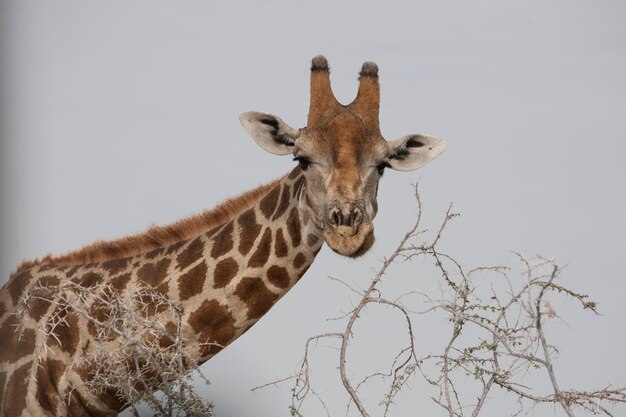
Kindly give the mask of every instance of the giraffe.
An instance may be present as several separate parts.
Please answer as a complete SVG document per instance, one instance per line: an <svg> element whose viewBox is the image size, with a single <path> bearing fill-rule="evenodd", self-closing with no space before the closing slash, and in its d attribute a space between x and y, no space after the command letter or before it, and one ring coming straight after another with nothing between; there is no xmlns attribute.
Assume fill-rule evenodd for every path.
<svg viewBox="0 0 626 417"><path fill-rule="evenodd" d="M441 154L446 148L445 141L426 135L412 134L390 142L384 139L379 128L379 107L380 97L377 64L365 62L360 72L358 94L348 106L338 103L331 89L328 62L322 55L312 58L310 78L310 105L306 128L294 129L274 115L258 112L245 112L240 117L241 124L261 148L276 155L292 155L297 164L291 172L276 180L223 203L211 210L164 227L154 227L143 233L111 241L100 241L67 254L23 262L0 291L0 416L115 416L129 405L107 392L95 394L85 387L89 375L77 367L93 347L93 330L83 316L64 310L64 324L51 334L42 330L52 315L59 314L52 300L43 299L24 307L25 296L37 285L59 285L68 281L91 292L105 285L120 294L131 295L143 288L151 288L180 306L186 339L194 361L193 366L203 363L236 339L261 318L305 273L324 243L339 255L356 258L368 251L374 242L373 220L378 210L376 198L379 182L386 168L404 171L417 169Z"/></svg>

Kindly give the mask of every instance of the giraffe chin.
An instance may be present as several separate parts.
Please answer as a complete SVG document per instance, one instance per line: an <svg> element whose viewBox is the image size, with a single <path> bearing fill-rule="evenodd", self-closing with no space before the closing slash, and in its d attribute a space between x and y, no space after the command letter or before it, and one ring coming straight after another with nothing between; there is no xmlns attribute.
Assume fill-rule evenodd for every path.
<svg viewBox="0 0 626 417"><path fill-rule="evenodd" d="M365 254L372 246L375 240L373 226L370 222L367 224L362 224L355 234L352 227L342 226L332 229L328 228L324 230L324 237L327 244L332 250L341 255L356 258Z"/></svg>

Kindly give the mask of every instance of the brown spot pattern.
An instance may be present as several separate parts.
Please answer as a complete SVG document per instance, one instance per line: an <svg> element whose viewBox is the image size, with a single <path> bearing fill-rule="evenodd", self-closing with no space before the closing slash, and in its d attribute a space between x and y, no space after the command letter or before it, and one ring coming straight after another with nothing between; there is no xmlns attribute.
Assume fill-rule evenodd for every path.
<svg viewBox="0 0 626 417"><path fill-rule="evenodd" d="M61 307L57 307L57 311L53 314L58 315L59 319L64 319L64 321L56 325L53 330L52 328L45 329L49 332L54 331L54 335L51 334L48 339L50 345L57 345L64 351L70 354L70 356L74 355L78 346L79 340L79 336L78 319L75 313L69 312Z"/></svg>
<svg viewBox="0 0 626 417"><path fill-rule="evenodd" d="M29 303L29 314L33 319L39 321L49 308L52 294L48 288L56 286L59 284L59 279L53 276L45 276L39 279L31 291L34 298Z"/></svg>
<svg viewBox="0 0 626 417"><path fill-rule="evenodd" d="M216 258L229 252L233 247L233 240L232 235L234 227L232 221L231 221L221 229L221 230L213 239L213 246L211 250L211 257Z"/></svg>
<svg viewBox="0 0 626 417"><path fill-rule="evenodd" d="M5 321L0 329L0 362L14 362L23 357L30 354L34 351L35 337L35 331L32 329L21 329L21 334L17 326L21 324L18 315L10 315Z"/></svg>
<svg viewBox="0 0 626 417"><path fill-rule="evenodd" d="M0 371L0 401L3 401L4 399L4 390L6 379L7 374L3 371Z"/></svg>
<svg viewBox="0 0 626 417"><path fill-rule="evenodd" d="M108 363L104 363L100 364L92 359L82 361L82 362L73 367L73 371L78 374L81 379L86 382L93 378L96 368L100 367L103 372L106 368L107 372L109 368Z"/></svg>
<svg viewBox="0 0 626 417"><path fill-rule="evenodd" d="M295 247L299 246L301 242L301 236L299 219L298 210L294 207L290 212L289 216L287 220L287 229L292 241L292 246Z"/></svg>
<svg viewBox="0 0 626 417"><path fill-rule="evenodd" d="M146 259L153 259L163 254L164 251L163 248L159 248L148 252L144 255Z"/></svg>
<svg viewBox="0 0 626 417"><path fill-rule="evenodd" d="M27 378L29 374L33 362L30 361L15 370L8 381L4 399L5 399L3 411L5 416L18 416L22 412L26 405L26 395L28 383L31 380Z"/></svg>
<svg viewBox="0 0 626 417"><path fill-rule="evenodd" d="M277 301L278 296L270 291L263 282L261 278L255 277L244 277L239 283L236 288L235 293L242 301L246 303L248 309L247 314L247 319L257 319L263 316L273 305Z"/></svg>
<svg viewBox="0 0 626 417"><path fill-rule="evenodd" d="M249 209L240 216L238 220L241 229L240 233L239 250L242 255L247 255L254 243L261 230L261 226L257 223L254 209Z"/></svg>
<svg viewBox="0 0 626 417"><path fill-rule="evenodd" d="M124 290L129 281L131 277L131 273L125 273L127 274L120 275L111 279L110 283L112 287L113 288L117 291L120 292Z"/></svg>
<svg viewBox="0 0 626 417"><path fill-rule="evenodd" d="M88 331L94 337L98 335L98 330L102 330L103 339L112 340L118 335L114 332L106 329L105 325L110 323L111 314L111 310L107 304L107 301L111 301L111 294L104 294L103 300L97 299L92 303L89 310L91 317L101 324L97 324L89 319L88 324Z"/></svg>
<svg viewBox="0 0 626 417"><path fill-rule="evenodd" d="M271 229L266 228L256 250L250 258L248 264L249 267L260 267L266 264L270 254L271 248L272 239L271 234Z"/></svg>
<svg viewBox="0 0 626 417"><path fill-rule="evenodd" d="M11 278L6 286L12 298L14 304L17 304L21 295L28 284L32 278L30 271L26 270L12 277Z"/></svg>
<svg viewBox="0 0 626 417"><path fill-rule="evenodd" d="M273 216L273 220L280 218L284 214L287 209L289 205L290 199L290 190L288 184L283 184L281 195L280 202Z"/></svg>
<svg viewBox="0 0 626 417"><path fill-rule="evenodd" d="M315 234L309 234L307 237L307 244L309 247L313 247L318 243L319 239Z"/></svg>
<svg viewBox="0 0 626 417"><path fill-rule="evenodd" d="M41 407L45 410L54 415L57 409L59 396L56 388L58 385L61 377L65 371L65 365L62 361L48 358L40 364L37 369L37 399Z"/></svg>
<svg viewBox="0 0 626 417"><path fill-rule="evenodd" d="M105 404L111 409L119 412L125 404L126 402L117 396L117 389L113 388L105 388L101 394L96 397ZM112 415L105 411L95 410L92 408L90 416L99 417L97 416L105 417L109 417Z"/></svg>
<svg viewBox="0 0 626 417"><path fill-rule="evenodd" d="M166 334L162 335L159 339L159 347L166 348L172 346L177 337L178 333L178 326L173 322L169 322L165 324L165 329L167 332L167 336Z"/></svg>
<svg viewBox="0 0 626 417"><path fill-rule="evenodd" d="M115 259L103 262L102 268L108 271L111 275L115 275L121 272L126 269L129 263L129 258L123 258L121 259Z"/></svg>
<svg viewBox="0 0 626 417"><path fill-rule="evenodd" d="M306 259L306 258L303 253L298 253L295 257L293 261L293 264L294 268L299 269L304 263Z"/></svg>
<svg viewBox="0 0 626 417"><path fill-rule="evenodd" d="M284 237L282 229L278 229L276 235L275 243L274 247L275 255L278 257L283 257L287 255L288 253L288 247Z"/></svg>
<svg viewBox="0 0 626 417"><path fill-rule="evenodd" d="M110 417L112 413L108 412L102 411L90 405L89 400L84 399L80 393L72 387L67 387L64 392L64 401L68 408L68 415L86 417ZM106 397L104 396L98 396L101 400L105 401Z"/></svg>
<svg viewBox="0 0 626 417"><path fill-rule="evenodd" d="M226 258L217 263L214 273L214 288L222 288L226 286L234 278L238 271L239 267L237 262L232 258Z"/></svg>
<svg viewBox="0 0 626 417"><path fill-rule="evenodd" d="M178 265L181 270L184 269L193 263L201 257L204 246L200 237L199 237L192 240L186 248L178 255L177 259Z"/></svg>
<svg viewBox="0 0 626 417"><path fill-rule="evenodd" d="M170 260L166 258L154 263L149 263L145 264L138 270L137 275L140 281L144 283L149 286L154 287L158 286L167 276L167 271L170 264Z"/></svg>
<svg viewBox="0 0 626 417"><path fill-rule="evenodd" d="M174 243L168 246L166 252L164 252L168 255L172 254L172 253L176 252L184 246L187 242L186 240L181 240L181 241Z"/></svg>
<svg viewBox="0 0 626 417"><path fill-rule="evenodd" d="M157 292L163 295L165 295L169 294L169 280L163 282L154 290Z"/></svg>
<svg viewBox="0 0 626 417"><path fill-rule="evenodd" d="M75 275L75 273L83 266L81 265L77 265L73 266L67 271L66 275L69 279L70 278Z"/></svg>
<svg viewBox="0 0 626 417"><path fill-rule="evenodd" d="M208 270L205 261L199 264L180 277L178 281L179 294L182 301L186 300L198 294L202 291Z"/></svg>
<svg viewBox="0 0 626 417"><path fill-rule="evenodd" d="M277 205L280 191L280 187L275 187L260 201L259 206L261 211L266 218L270 219Z"/></svg>
<svg viewBox="0 0 626 417"><path fill-rule="evenodd" d="M161 292L157 290L153 291L141 292L137 293L134 298L137 303L141 306L141 310L146 316L150 317L168 310L168 305L164 302L163 293L159 294ZM111 336L115 338L115 334L112 333Z"/></svg>
<svg viewBox="0 0 626 417"><path fill-rule="evenodd" d="M289 284L290 280L289 274L285 268L274 265L267 270L267 276L269 281L274 285L280 288L287 288Z"/></svg>
<svg viewBox="0 0 626 417"><path fill-rule="evenodd" d="M235 319L226 306L221 304L215 300L205 300L197 310L191 313L188 322L195 332L199 335L198 339L200 343L205 343L201 349L201 355L204 357L218 352L227 344L232 340L235 334ZM221 346L210 345L214 342Z"/></svg>
<svg viewBox="0 0 626 417"><path fill-rule="evenodd" d="M75 283L84 288L91 288L97 285L102 281L102 277L100 274L93 272L89 272L81 276L76 278L71 281Z"/></svg>

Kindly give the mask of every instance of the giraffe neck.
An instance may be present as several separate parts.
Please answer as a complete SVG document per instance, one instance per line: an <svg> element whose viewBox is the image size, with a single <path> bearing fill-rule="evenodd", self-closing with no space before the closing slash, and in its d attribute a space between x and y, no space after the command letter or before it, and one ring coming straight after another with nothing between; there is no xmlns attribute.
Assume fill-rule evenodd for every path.
<svg viewBox="0 0 626 417"><path fill-rule="evenodd" d="M322 232L311 220L302 197L304 181L301 171L297 168L255 205L230 222L191 241L181 248L176 260L181 272L173 284L177 288L171 296L183 306L188 329L198 343L203 344L199 352L199 362L205 361L242 334L262 317L274 304L294 286L310 266L323 243Z"/></svg>
<svg viewBox="0 0 626 417"><path fill-rule="evenodd" d="M17 274L0 291L0 415L19 415L22 411L31 415L115 415L124 407L112 391L94 394L84 386L93 374L84 370L83 365L101 342L97 337L97 329L85 317L60 307L57 300L38 299L30 303L23 302L35 286L54 287L69 281L96 294L104 288L115 291L123 297L133 298L144 288L161 294L179 307L182 313L181 332L190 359L197 364L204 362L237 338L261 318L304 274L323 244L322 232L310 219L303 192L304 178L297 167L253 206L237 217L210 231L190 239L135 256L84 265L36 265ZM171 317L162 316L155 308L151 313L167 329L172 328ZM50 323L60 318L63 323L50 332ZM99 310L94 300L86 309L98 314ZM114 350L117 341L107 341Z"/></svg>

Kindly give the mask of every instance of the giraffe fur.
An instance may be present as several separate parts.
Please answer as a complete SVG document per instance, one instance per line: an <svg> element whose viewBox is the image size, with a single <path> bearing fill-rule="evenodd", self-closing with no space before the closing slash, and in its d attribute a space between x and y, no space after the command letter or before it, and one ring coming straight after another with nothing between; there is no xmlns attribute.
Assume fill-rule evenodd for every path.
<svg viewBox="0 0 626 417"><path fill-rule="evenodd" d="M165 227L153 228L144 233L108 242L98 242L67 254L23 262L0 290L0 417L79 416L115 416L129 405L112 390L92 391L88 385L94 376L89 359L100 342L114 350L122 336L114 334L96 344L97 328L85 315L61 306L54 292L44 290L71 285L82 290L95 317L107 313L98 306L96 294L111 294L132 299L147 289L179 306L182 333L190 369L209 360L250 328L301 279L324 244L342 256L359 257L370 249L374 241L373 221L378 209L377 198L378 184L386 168L404 171L417 169L441 154L446 148L445 141L426 135L409 135L390 142L383 138L378 122L379 102L378 66L370 61L363 65L356 99L348 105L339 104L331 91L328 61L322 55L312 59L310 108L306 128L292 128L280 118L267 113L247 112L240 116L242 124L259 146L276 155L292 155L298 164L289 174L229 201L212 210ZM167 330L176 327L171 315L155 306L147 312Z"/></svg>

